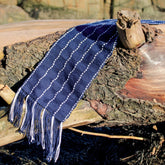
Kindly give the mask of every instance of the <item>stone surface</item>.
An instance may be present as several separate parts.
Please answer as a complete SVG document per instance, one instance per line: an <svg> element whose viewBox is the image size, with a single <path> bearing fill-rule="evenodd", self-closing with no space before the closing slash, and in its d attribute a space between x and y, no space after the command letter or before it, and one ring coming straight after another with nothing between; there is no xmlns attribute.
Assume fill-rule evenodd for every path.
<svg viewBox="0 0 165 165"><path fill-rule="evenodd" d="M165 1L159 0L153 0L153 5L158 8L158 10L162 11L165 10Z"/></svg>
<svg viewBox="0 0 165 165"><path fill-rule="evenodd" d="M43 12L50 18L93 18L102 19L102 11L103 1L97 0L58 0L60 1L54 0L39 0L41 1L33 0L28 0L24 1L22 0L22 3L20 3L23 8L33 16L34 15L39 18L42 18L43 16Z"/></svg>
<svg viewBox="0 0 165 165"><path fill-rule="evenodd" d="M7 23L16 21L20 21L29 19L29 16L35 19L84 19L88 18L93 19L102 19L117 18L117 11L121 10L122 9L132 9L138 11L142 19L152 19L165 20L165 2L160 0L144 0L146 1L140 0L129 1L127 0L106 0L102 1L98 0L46 0L25 0L27 1L21 0L12 0L8 1L4 0L0 0L0 4L7 5L11 6L12 5L17 5L23 8L29 15L28 17L27 14L23 13L19 14L18 9L14 9L14 11L8 8L6 12L6 7L3 6L3 10L2 8L0 12L1 14L1 24L3 23ZM12 13L11 15L8 13Z"/></svg>
<svg viewBox="0 0 165 165"><path fill-rule="evenodd" d="M17 5L17 0L0 0L0 4L9 5Z"/></svg>
<svg viewBox="0 0 165 165"><path fill-rule="evenodd" d="M77 19L84 18L106 19L113 18L117 18L117 12L121 9L132 9L138 11L142 18L145 19L161 19L161 20L165 19L165 14L164 10L165 6L165 2L161 0L133 0L135 1L129 0L97 0L44 0L30 0L22 1L24 0L19 0L19 3L32 17L41 19L50 18L79 18Z"/></svg>
<svg viewBox="0 0 165 165"><path fill-rule="evenodd" d="M121 10L122 9L132 9L138 11L142 19L153 19L164 20L165 18L165 12L158 10L158 6L162 6L163 2L164 4L165 2L160 0L161 1L153 0L136 0L132 1L124 0L115 0L114 3L113 14L113 18L117 18L117 11ZM113 1L111 0L110 0L111 2Z"/></svg>
<svg viewBox="0 0 165 165"><path fill-rule="evenodd" d="M21 8L17 6L11 5L0 5L0 24L5 24L10 23L23 21L30 20L33 18L30 18L28 14Z"/></svg>

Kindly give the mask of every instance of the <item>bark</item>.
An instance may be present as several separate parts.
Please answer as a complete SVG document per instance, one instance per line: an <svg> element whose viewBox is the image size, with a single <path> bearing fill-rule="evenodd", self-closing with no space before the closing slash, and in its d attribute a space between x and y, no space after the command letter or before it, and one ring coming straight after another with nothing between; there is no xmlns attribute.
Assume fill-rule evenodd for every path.
<svg viewBox="0 0 165 165"><path fill-rule="evenodd" d="M124 49L120 42L119 42L111 57L106 62L104 66L100 71L97 76L92 82L90 86L85 93L83 97L83 101L78 104L77 110L72 111L77 113L77 116L73 114L73 117L69 124L69 126L81 125L81 123L86 124L96 122L97 126L117 126L134 124L135 125L146 125L155 123L165 121L165 96L164 94L165 90L164 85L165 79L164 75L159 73L160 71L164 73L165 69L163 65L163 60L161 64L161 68L158 69L157 65L149 65L149 60L155 60L155 55L159 55L160 58L165 59L161 54L164 51L163 46L165 40L163 36L165 33L159 34L157 29L152 29L148 24L143 30L145 35L145 40L150 42L153 40L155 41L151 43L146 43L143 47L136 49ZM2 62L0 70L0 80L2 84L7 84L15 90L18 88L36 66L39 61L43 58L45 54L50 48L52 43L58 39L63 32L59 31L58 32L26 42L14 44L10 46L6 46L4 51L5 55ZM94 117L90 116L86 117L85 115L88 110L90 115L92 111L91 107L96 110ZM155 26L160 28L165 29L163 25ZM103 117L98 119L97 113ZM147 53L150 58L145 58ZM152 71L153 71L152 66L154 66L154 75ZM99 121L104 121L98 124L97 122ZM150 56L151 52L155 53ZM152 33L148 33L151 29ZM80 121L79 117L83 117ZM75 119L78 122L74 123ZM87 117L89 120L86 122ZM156 35L160 35L157 38ZM154 87L152 91L152 87Z"/></svg>
<svg viewBox="0 0 165 165"><path fill-rule="evenodd" d="M90 124L95 122L99 122L103 120L90 106L88 102L86 101L81 100L73 111L70 116L63 124L63 129ZM21 133L19 133L19 129L14 127L9 121L8 123L8 116L7 114L9 110L9 107L8 107L0 110L0 146L2 146L16 141L20 140L26 136ZM11 104L12 99L13 99L15 94L8 86L4 86L0 84L1 92L0 90L0 95L7 103ZM24 110L24 107L23 108ZM23 116L22 117L23 119Z"/></svg>
<svg viewBox="0 0 165 165"><path fill-rule="evenodd" d="M90 124L94 122L99 122L103 120L89 105L90 104L86 101L80 101L78 104L77 109L76 107L70 116L63 124L63 129L66 129L72 127L80 126ZM9 122L8 121L8 116L6 115L0 119L0 146L2 146L22 139L26 136L21 133L19 133L19 129L15 127ZM4 111L8 111L10 109L8 108L6 109L4 109Z"/></svg>
<svg viewBox="0 0 165 165"><path fill-rule="evenodd" d="M5 57L2 61L1 63L0 74L0 83L2 84L6 84L10 87L17 86L17 82L19 87L21 83L21 79L23 82L25 78L33 71L37 64L44 56L54 42L58 40L58 38L65 32L61 31L60 32L56 32L52 34L49 34L43 37L38 38L31 41L19 43L9 46L4 47Z"/></svg>
<svg viewBox="0 0 165 165"><path fill-rule="evenodd" d="M140 17L138 13L134 11L124 10L120 10L117 15L118 19L117 23L117 27L120 39L125 48L129 48L130 49L135 48L141 46L144 42L145 44L145 38L144 34L142 30L140 19Z"/></svg>
<svg viewBox="0 0 165 165"><path fill-rule="evenodd" d="M165 35L161 30L149 25L145 24L143 25L143 29L141 29L141 25L138 17L130 11L126 17L119 18L117 25L118 27L119 23L123 23L124 28L119 30L119 34L122 44L119 42L113 54L107 61L105 65L101 70L96 78L92 81L91 85L85 93L84 98L91 102L92 107L99 113L104 117L106 117L106 122L108 126L117 125L127 125L131 124L140 125L146 125L164 121L165 113L165 93L164 95L165 89L164 83L165 81L164 70L165 72L164 61L165 63L164 49ZM136 26L136 22L138 22L138 30ZM130 13L131 13L131 24L130 21ZM146 44L144 44L144 36ZM134 36L132 38L129 36ZM106 107L102 105L106 105ZM143 44L145 45L141 46Z"/></svg>

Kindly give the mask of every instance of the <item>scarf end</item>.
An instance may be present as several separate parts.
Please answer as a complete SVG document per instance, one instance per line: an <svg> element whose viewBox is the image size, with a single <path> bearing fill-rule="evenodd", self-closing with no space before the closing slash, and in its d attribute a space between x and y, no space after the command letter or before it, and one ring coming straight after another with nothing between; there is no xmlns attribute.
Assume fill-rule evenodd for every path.
<svg viewBox="0 0 165 165"><path fill-rule="evenodd" d="M51 114L45 109L42 107L31 98L28 96L26 94L23 90L19 89L17 93L16 94L11 106L9 116L9 120L14 126L18 128L21 133L25 134L29 141L29 143L37 143L37 145L41 145L44 151L45 149L47 157L48 158L46 158L49 163L52 159L54 159L55 163L58 159L60 151L61 140L62 136L62 122L55 118L55 116Z"/></svg>

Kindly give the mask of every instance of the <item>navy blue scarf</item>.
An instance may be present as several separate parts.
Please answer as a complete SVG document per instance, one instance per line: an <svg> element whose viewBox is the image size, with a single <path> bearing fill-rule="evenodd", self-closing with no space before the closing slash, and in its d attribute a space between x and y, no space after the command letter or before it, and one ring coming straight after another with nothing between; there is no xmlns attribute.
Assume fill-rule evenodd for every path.
<svg viewBox="0 0 165 165"><path fill-rule="evenodd" d="M26 134L30 142L35 142L42 145L42 148L47 152L47 160L51 161L52 159L57 160L59 155L62 132L62 124L69 116L73 109L74 109L93 79L94 79L99 71L103 66L107 58L111 56L116 45L118 36L116 28L116 20L106 20L82 25L72 28L63 35L58 41L54 43L49 51L31 75L17 92L12 104L9 116L9 120L22 131L21 132ZM149 21L146 23L153 23L157 24L163 22L153 22ZM23 110L23 105L25 105L25 110Z"/></svg>

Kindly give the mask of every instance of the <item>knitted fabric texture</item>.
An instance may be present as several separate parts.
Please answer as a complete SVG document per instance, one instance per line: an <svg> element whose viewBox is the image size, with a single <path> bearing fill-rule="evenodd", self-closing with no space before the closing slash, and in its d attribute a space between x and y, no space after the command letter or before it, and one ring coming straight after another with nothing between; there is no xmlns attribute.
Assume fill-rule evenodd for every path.
<svg viewBox="0 0 165 165"><path fill-rule="evenodd" d="M99 71L103 66L107 58L111 56L117 42L118 34L116 28L116 20L105 20L101 21L82 25L72 28L63 35L58 41L54 43L49 51L30 76L24 83L17 92L13 101L9 115L9 119L15 126L19 128L21 132L25 133L28 138L30 143L34 142L42 145L42 148L47 152L47 160L50 162L53 158L56 163L59 156L62 133L62 124L76 106L93 79L94 79ZM158 21L142 21L145 23L159 24L164 22ZM23 105L25 105L25 109L23 112Z"/></svg>

